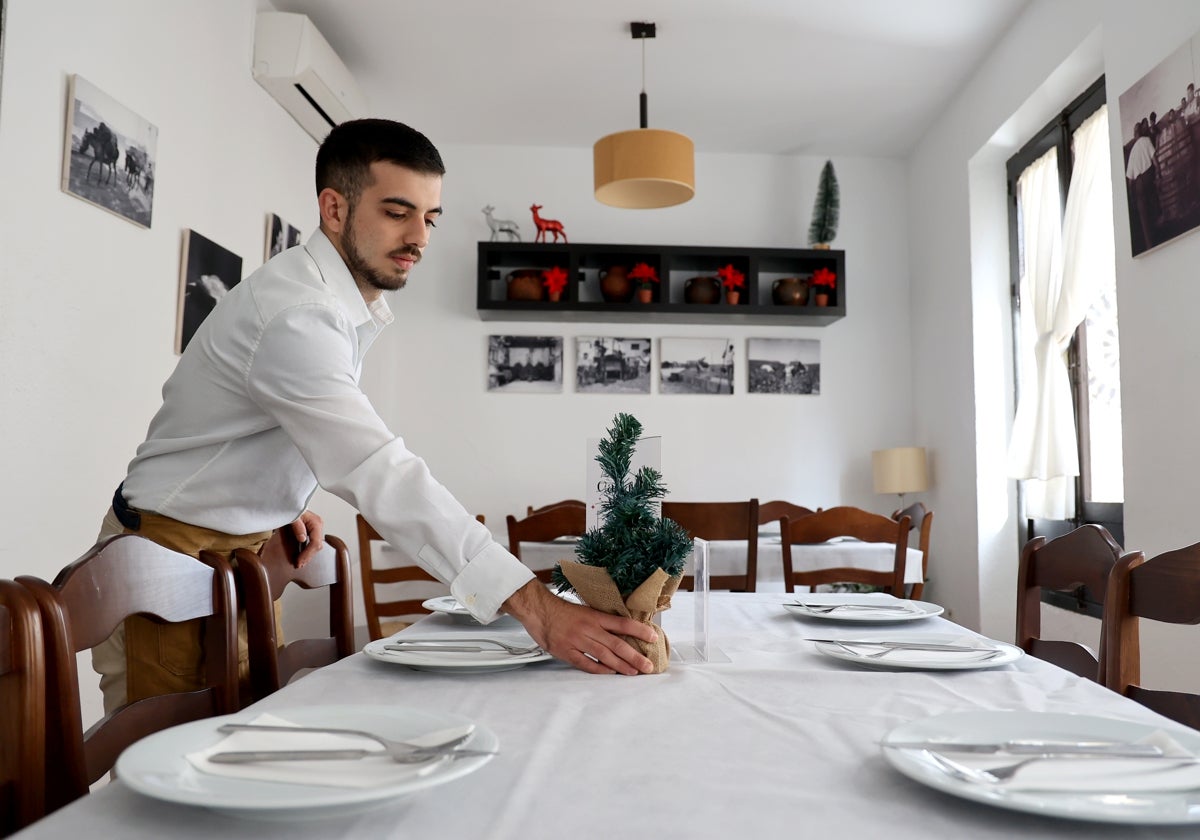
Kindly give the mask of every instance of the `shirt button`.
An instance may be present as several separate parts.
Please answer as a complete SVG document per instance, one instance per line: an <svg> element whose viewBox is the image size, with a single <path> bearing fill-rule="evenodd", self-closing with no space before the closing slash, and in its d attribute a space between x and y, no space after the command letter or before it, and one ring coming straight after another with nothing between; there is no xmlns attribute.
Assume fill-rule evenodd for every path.
<svg viewBox="0 0 1200 840"><path fill-rule="evenodd" d="M467 596L466 601L468 605L473 605L477 602L477 597L474 593Z"/></svg>

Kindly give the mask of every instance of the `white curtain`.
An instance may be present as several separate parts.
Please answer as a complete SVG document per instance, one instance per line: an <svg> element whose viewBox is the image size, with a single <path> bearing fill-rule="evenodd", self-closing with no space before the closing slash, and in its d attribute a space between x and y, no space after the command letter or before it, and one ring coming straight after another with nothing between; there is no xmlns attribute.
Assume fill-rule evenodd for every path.
<svg viewBox="0 0 1200 840"><path fill-rule="evenodd" d="M1008 453L1009 476L1025 480L1026 515L1032 518L1070 519L1075 514L1074 479L1079 473L1075 417L1065 353L1071 339L1101 287L1101 273L1115 271L1112 228L1111 177L1108 155L1107 107L1103 107L1080 126L1073 138L1075 157L1065 213L1060 224L1057 155L1052 151L1035 162L1017 180L1023 218L1024 270L1020 278L1022 302L1022 388Z"/></svg>

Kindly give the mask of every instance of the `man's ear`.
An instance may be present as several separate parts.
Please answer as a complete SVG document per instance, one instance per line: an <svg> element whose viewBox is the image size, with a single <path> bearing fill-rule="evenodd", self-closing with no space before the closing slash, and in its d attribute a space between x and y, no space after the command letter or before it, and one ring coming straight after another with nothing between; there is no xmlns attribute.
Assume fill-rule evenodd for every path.
<svg viewBox="0 0 1200 840"><path fill-rule="evenodd" d="M318 203L321 226L334 233L340 234L344 230L349 213L349 204L345 197L332 188L327 187L318 194Z"/></svg>

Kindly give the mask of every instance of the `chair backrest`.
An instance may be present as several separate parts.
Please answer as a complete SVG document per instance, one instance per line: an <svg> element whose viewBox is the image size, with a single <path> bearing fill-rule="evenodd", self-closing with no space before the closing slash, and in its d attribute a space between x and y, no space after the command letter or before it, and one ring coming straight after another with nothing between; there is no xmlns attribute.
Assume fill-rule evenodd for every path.
<svg viewBox="0 0 1200 840"><path fill-rule="evenodd" d="M819 511L796 520L784 516L781 522L784 591L793 592L796 585L814 586L837 583L859 583L879 587L898 597L904 597L904 575L907 559L908 537L911 525L909 518L904 516L897 520L855 507L841 506ZM855 538L864 542L894 544L894 560L892 570L882 571L845 567L834 567L803 571L793 570L792 545L820 543L842 536Z"/></svg>
<svg viewBox="0 0 1200 840"><path fill-rule="evenodd" d="M329 664L354 653L352 586L349 552L344 542L335 536L325 535L325 547L300 568L294 564L300 549L289 527L277 531L258 554L242 548L234 553L236 576L240 584L246 614L250 680L250 695L241 699L243 706L269 695L287 683L299 671ZM299 639L281 646L276 627L275 604L290 583L305 589L327 588L329 599L329 636Z"/></svg>
<svg viewBox="0 0 1200 840"><path fill-rule="evenodd" d="M1140 551L1123 555L1113 568L1103 619L1104 627L1105 685L1155 711L1193 728L1200 728L1200 696L1189 693L1145 688L1140 685L1140 648L1138 634L1139 618L1179 625L1200 625L1200 542L1147 559Z"/></svg>
<svg viewBox="0 0 1200 840"><path fill-rule="evenodd" d="M922 582L912 585L908 592L908 597L915 600L919 600L923 594L925 583L928 579L930 537L933 518L933 511L927 510L923 503L917 502L893 513L891 518L897 521L903 516L909 516L911 529L918 529L919 539L918 547L922 554Z"/></svg>
<svg viewBox="0 0 1200 840"><path fill-rule="evenodd" d="M731 574L710 575L709 582L710 589L727 589L732 591L755 592L757 585L757 543L759 519L759 503L757 499L734 502L662 502L661 516L674 521L684 528L693 539L746 541L746 564L745 571ZM694 589L694 577L686 574L678 587L683 590Z"/></svg>
<svg viewBox="0 0 1200 840"><path fill-rule="evenodd" d="M46 710L44 650L40 617L34 597L20 585L10 580L0 580L0 744L4 745L0 752L0 836L7 836L44 815Z"/></svg>
<svg viewBox="0 0 1200 840"><path fill-rule="evenodd" d="M165 548L137 535L120 535L98 544L60 572L52 584L30 576L17 579L32 592L39 606L45 642L47 674L47 808L48 812L87 793L91 785L109 771L124 748L146 735L181 723L237 710L236 599L232 569L224 557L204 551L198 559ZM125 618L140 613L171 623L205 617L204 654L205 686L199 690L148 697L122 705L84 733L82 726L76 655L105 641Z"/></svg>
<svg viewBox="0 0 1200 840"><path fill-rule="evenodd" d="M536 513L543 512L552 508L563 506L577 507L586 510L586 505L582 500L570 499L564 499L557 502L541 506L536 508L531 505L527 506L527 516Z"/></svg>
<svg viewBox="0 0 1200 840"><path fill-rule="evenodd" d="M509 550L517 559L522 559L520 544L524 542L548 542L560 537L575 536L582 536L586 528L586 509L582 503L575 504L570 502L547 506L539 512L534 512L519 520L511 514L506 519L509 546ZM544 582L551 581L552 568L533 569L538 579Z"/></svg>
<svg viewBox="0 0 1200 840"><path fill-rule="evenodd" d="M773 500L759 505L758 512L758 521L760 525L777 522L785 516L791 519L797 519L817 512L803 506L780 500Z"/></svg>
<svg viewBox="0 0 1200 840"><path fill-rule="evenodd" d="M407 622L401 621L388 622L383 619L427 614L431 612L421 605L431 597L428 593L434 586L444 593L449 589L419 565L411 564L383 568L375 566L372 549L372 542L383 542L383 536L359 513L356 518L363 599L368 629L371 640L377 640L392 635L407 626ZM376 587L392 584L411 584L418 584L424 593L419 596L394 598L382 601ZM482 524L485 518L481 515L476 517Z"/></svg>
<svg viewBox="0 0 1200 840"><path fill-rule="evenodd" d="M1016 643L1028 653L1084 677L1100 682L1104 681L1104 652L1107 641L1101 628L1099 657L1077 641L1042 639L1040 621L1043 590L1068 593L1083 602L1105 603L1111 571L1121 556L1121 548L1103 527L1089 523L1050 541L1040 536L1026 543L1021 552L1018 571L1016 621Z"/></svg>

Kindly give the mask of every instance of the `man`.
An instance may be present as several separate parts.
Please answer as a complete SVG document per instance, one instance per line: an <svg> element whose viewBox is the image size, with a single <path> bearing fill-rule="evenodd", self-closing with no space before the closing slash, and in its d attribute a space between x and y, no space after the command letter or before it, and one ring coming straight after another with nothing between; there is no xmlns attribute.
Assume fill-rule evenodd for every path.
<svg viewBox="0 0 1200 840"><path fill-rule="evenodd" d="M539 645L578 668L593 673L650 673L653 665L617 634L653 640L655 631L646 625L569 603L551 594L468 513L378 416L359 386L363 355L392 316L382 292L402 289L421 257L441 211L442 160L430 141L412 128L387 120L357 120L337 126L320 146L315 169L321 227L304 246L284 251L232 289L197 330L163 389L163 403L113 502L126 529L186 552L260 546L274 529L298 519L318 484L356 507L386 539L451 587L452 594L484 623L505 611L519 619ZM195 643L136 638L127 623L126 662L130 699L169 689L175 674L196 666ZM112 663L93 662L108 683L118 682ZM188 648L187 664L151 661L179 656Z"/></svg>

